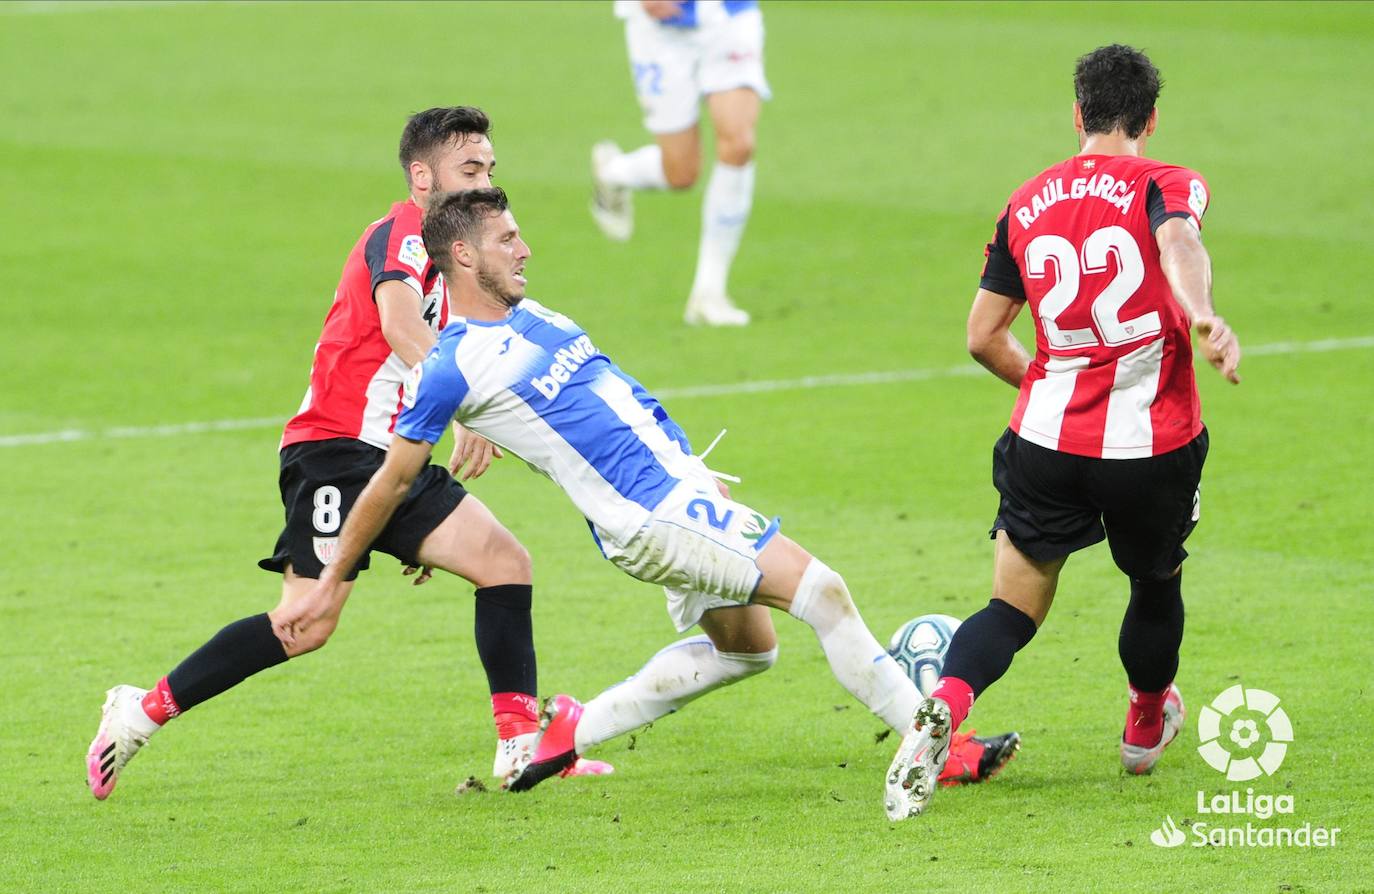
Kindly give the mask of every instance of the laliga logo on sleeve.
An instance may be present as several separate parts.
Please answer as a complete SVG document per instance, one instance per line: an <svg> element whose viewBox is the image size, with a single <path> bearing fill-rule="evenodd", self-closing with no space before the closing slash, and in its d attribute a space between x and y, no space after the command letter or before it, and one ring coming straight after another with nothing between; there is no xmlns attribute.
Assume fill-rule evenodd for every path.
<svg viewBox="0 0 1374 894"><path fill-rule="evenodd" d="M416 364L410 371L403 383L402 394L402 404L408 408L414 408L418 390L423 374L423 362Z"/></svg>
<svg viewBox="0 0 1374 894"><path fill-rule="evenodd" d="M1294 740L1291 722L1274 694L1260 689L1247 689L1238 684L1218 694L1211 704L1202 708L1198 716L1199 753L1211 768L1225 774L1229 781L1244 781L1275 773L1284 760L1288 744Z"/></svg>
<svg viewBox="0 0 1374 894"><path fill-rule="evenodd" d="M1188 204L1196 220L1200 221L1204 214L1208 203L1208 197L1206 189L1199 179L1191 179L1189 186L1189 193Z"/></svg>

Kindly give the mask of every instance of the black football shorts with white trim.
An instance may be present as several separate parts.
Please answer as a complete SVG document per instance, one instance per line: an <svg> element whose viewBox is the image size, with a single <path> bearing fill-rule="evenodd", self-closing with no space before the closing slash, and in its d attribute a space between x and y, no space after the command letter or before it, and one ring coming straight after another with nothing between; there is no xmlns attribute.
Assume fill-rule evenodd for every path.
<svg viewBox="0 0 1374 894"><path fill-rule="evenodd" d="M993 450L993 481L1002 499L990 535L1004 529L1015 546L1035 561L1052 561L1107 538L1116 565L1134 580L1166 580L1188 555L1183 544L1199 521L1199 481L1208 450L1208 434L1205 429L1188 444L1167 453L1140 459L1107 459L1079 456L1046 448L1023 439L1008 428Z"/></svg>
<svg viewBox="0 0 1374 894"><path fill-rule="evenodd" d="M279 482L286 520L272 556L258 561L259 567L282 574L289 563L295 575L317 579L336 550L339 532L355 501L386 457L385 451L352 438L292 443L281 451ZM372 547L415 566L421 542L451 514L468 492L442 466L430 464L418 475L408 494ZM345 579L352 580L371 563L367 552Z"/></svg>

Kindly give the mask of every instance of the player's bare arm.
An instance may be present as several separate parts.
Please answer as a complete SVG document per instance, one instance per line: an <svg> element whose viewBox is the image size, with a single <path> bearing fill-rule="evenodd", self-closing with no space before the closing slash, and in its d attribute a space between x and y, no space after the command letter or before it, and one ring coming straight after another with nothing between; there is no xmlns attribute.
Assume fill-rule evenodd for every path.
<svg viewBox="0 0 1374 894"><path fill-rule="evenodd" d="M293 648L298 633L308 630L311 624L326 616L340 598L344 579L384 528L405 497L415 479L428 462L432 449L432 444L396 436L383 463L362 492L344 524L339 536L338 550L334 558L324 569L315 588L307 596L278 607L271 615L273 630L287 648Z"/></svg>
<svg viewBox="0 0 1374 894"><path fill-rule="evenodd" d="M391 349L408 366L412 367L422 361L436 341L436 335L422 317L421 296L407 283L397 280L388 280L377 285L374 296L378 310L383 335Z"/></svg>
<svg viewBox="0 0 1374 894"><path fill-rule="evenodd" d="M1009 329L1025 303L980 287L975 297L967 324L967 346L970 353L977 361L1000 379L1014 387L1019 388L1031 361L1030 355Z"/></svg>
<svg viewBox="0 0 1374 894"><path fill-rule="evenodd" d="M1241 352L1237 337L1221 317L1217 316L1213 308L1211 290L1212 279L1210 258L1196 227L1187 218L1171 218L1157 228L1155 235L1160 252L1160 264L1175 298L1187 313L1192 328L1199 338L1199 346L1209 363L1232 383L1239 383L1238 368Z"/></svg>

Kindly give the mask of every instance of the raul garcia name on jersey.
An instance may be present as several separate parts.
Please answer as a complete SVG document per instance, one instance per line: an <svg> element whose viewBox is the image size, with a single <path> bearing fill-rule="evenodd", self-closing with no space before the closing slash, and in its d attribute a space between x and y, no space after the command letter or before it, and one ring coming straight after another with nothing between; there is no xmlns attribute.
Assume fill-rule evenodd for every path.
<svg viewBox="0 0 1374 894"><path fill-rule="evenodd" d="M1128 213L1135 198L1134 183L1128 183L1104 172L1093 176L1072 179L1066 191L1063 178L1059 177L1048 179L1039 192L1032 196L1030 204L1017 207L1014 212L1015 219L1028 230L1041 213L1061 201L1080 200L1091 197L1104 200L1118 208L1122 215Z"/></svg>

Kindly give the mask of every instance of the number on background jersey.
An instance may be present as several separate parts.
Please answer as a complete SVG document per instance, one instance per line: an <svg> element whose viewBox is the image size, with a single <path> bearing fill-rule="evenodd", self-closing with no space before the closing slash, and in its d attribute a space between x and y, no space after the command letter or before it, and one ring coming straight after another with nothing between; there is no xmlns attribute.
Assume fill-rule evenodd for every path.
<svg viewBox="0 0 1374 894"><path fill-rule="evenodd" d="M1027 245L1025 261L1026 276L1033 279L1042 279L1049 274L1048 261L1054 260L1056 281L1039 302L1039 313L1047 340L1052 347L1067 348L1098 345L1117 346L1158 334L1162 328L1159 314L1154 311L1126 321L1119 320L1120 310L1144 281L1144 261L1136 241L1127 230L1119 226L1110 226L1093 231L1084 241L1081 252L1062 236L1051 234L1039 235ZM1057 324L1058 317L1080 298L1080 275L1103 273L1109 269L1109 259L1115 255L1117 274L1093 300L1091 310L1095 328L1061 330Z"/></svg>
<svg viewBox="0 0 1374 894"><path fill-rule="evenodd" d="M337 486L327 485L316 489L314 496L314 510L312 514L312 522L316 530L323 534L331 534L339 529L341 522L341 494Z"/></svg>
<svg viewBox="0 0 1374 894"><path fill-rule="evenodd" d="M716 507L709 500L698 498L689 502L686 507L686 514L695 521L700 519L700 512L704 510L708 525L720 531L726 530L733 516L733 510L727 510L723 518L716 517Z"/></svg>
<svg viewBox="0 0 1374 894"><path fill-rule="evenodd" d="M649 96L657 96L662 94L662 67L656 63L632 63L633 67L637 93Z"/></svg>

